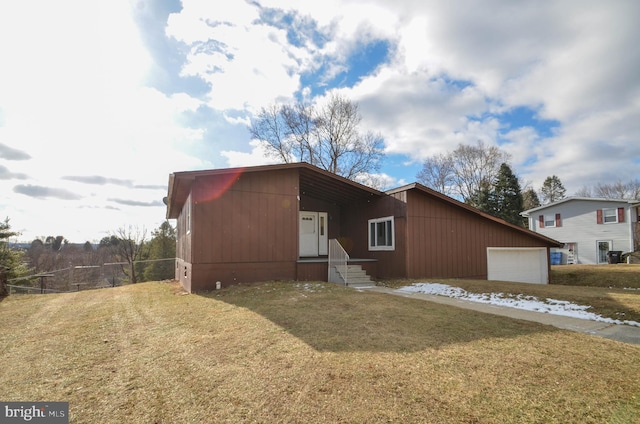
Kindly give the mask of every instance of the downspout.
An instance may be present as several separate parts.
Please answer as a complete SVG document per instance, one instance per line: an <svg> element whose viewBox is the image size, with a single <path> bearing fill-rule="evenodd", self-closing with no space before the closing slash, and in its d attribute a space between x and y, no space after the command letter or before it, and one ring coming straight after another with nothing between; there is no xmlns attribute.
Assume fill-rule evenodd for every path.
<svg viewBox="0 0 640 424"><path fill-rule="evenodd" d="M635 252L635 250L637 243L640 243L640 240L636 240L636 237L640 235L640 223L638 220L640 213L640 208L637 203L635 204L631 204L629 210L629 220L628 218L629 226L629 233L630 247L629 252ZM630 263L630 256L627 256L627 263Z"/></svg>
<svg viewBox="0 0 640 424"><path fill-rule="evenodd" d="M551 264L550 255L551 251L549 246L546 247L547 268L547 283L548 285L551 284Z"/></svg>
<svg viewBox="0 0 640 424"><path fill-rule="evenodd" d="M633 218L631 212L634 209L632 205L628 210L629 234L629 241L630 243L629 248L629 252L634 252L634 238L635 234L634 227L635 223L633 222ZM630 256L627 256L626 261L627 259L627 263L630 263ZM626 209L625 211L625 215L627 213Z"/></svg>

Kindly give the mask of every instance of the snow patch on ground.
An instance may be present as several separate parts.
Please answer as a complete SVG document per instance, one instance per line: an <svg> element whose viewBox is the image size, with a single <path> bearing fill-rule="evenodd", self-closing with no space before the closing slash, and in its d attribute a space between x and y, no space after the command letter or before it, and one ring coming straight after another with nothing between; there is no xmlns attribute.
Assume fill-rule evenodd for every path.
<svg viewBox="0 0 640 424"><path fill-rule="evenodd" d="M438 283L418 283L411 286L406 286L396 290L400 292L411 293L419 293L442 296L475 302L551 314L620 325L622 324L640 327L640 323L635 321L612 319L587 311L591 306L579 305L566 301L547 298L548 299L542 300L534 296L514 295L506 295L502 293L484 293L480 294L468 292L461 288Z"/></svg>
<svg viewBox="0 0 640 424"><path fill-rule="evenodd" d="M325 284L313 283L297 283L295 286L296 288L301 289L308 292L317 292L322 291L327 289L324 285Z"/></svg>

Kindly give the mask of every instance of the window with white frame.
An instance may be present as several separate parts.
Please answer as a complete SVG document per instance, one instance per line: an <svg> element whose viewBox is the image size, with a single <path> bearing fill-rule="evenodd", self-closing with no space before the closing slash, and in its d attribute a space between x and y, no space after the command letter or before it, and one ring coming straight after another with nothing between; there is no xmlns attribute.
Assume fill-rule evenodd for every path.
<svg viewBox="0 0 640 424"><path fill-rule="evenodd" d="M187 198L183 207L183 212L185 216L185 232L186 234L190 234L191 230L191 196L190 194Z"/></svg>
<svg viewBox="0 0 640 424"><path fill-rule="evenodd" d="M395 250L394 229L394 216L368 220L369 226L368 234L369 242L369 250Z"/></svg>
<svg viewBox="0 0 640 424"><path fill-rule="evenodd" d="M618 221L618 213L617 209L613 208L609 208L611 209L603 209L603 219L604 223L617 223Z"/></svg>
<svg viewBox="0 0 640 424"><path fill-rule="evenodd" d="M556 219L555 215L545 215L544 218L544 226L545 228L554 227L556 226Z"/></svg>

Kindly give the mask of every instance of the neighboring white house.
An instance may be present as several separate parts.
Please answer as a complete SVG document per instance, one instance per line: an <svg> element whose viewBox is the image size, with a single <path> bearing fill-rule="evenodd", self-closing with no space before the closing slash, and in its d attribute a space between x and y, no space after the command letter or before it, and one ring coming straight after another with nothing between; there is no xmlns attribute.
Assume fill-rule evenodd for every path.
<svg viewBox="0 0 640 424"><path fill-rule="evenodd" d="M624 253L633 251L638 242L638 218L640 211L640 201L636 200L605 199L597 198L570 197L553 203L525 211L520 214L528 219L529 229L536 232L564 243L564 247L560 249L552 249L552 264L554 264L554 254L563 253L559 263L566 264L595 264L608 263L608 251L619 251Z"/></svg>

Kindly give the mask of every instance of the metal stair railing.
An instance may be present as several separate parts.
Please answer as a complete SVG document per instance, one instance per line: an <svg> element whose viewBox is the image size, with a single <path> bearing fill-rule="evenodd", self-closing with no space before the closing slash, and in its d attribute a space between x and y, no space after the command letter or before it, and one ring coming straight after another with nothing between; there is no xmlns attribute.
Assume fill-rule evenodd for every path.
<svg viewBox="0 0 640 424"><path fill-rule="evenodd" d="M328 281L334 283L348 285L347 275L349 256L337 239L331 239L329 242L328 277Z"/></svg>

